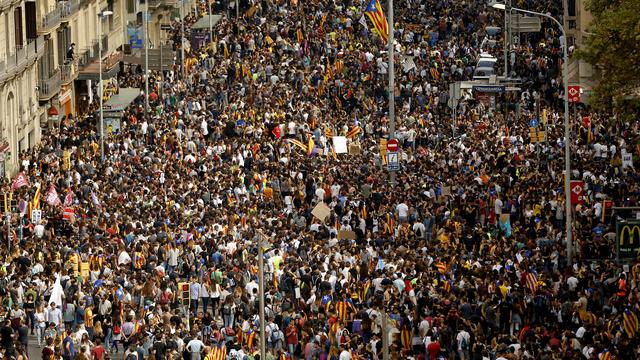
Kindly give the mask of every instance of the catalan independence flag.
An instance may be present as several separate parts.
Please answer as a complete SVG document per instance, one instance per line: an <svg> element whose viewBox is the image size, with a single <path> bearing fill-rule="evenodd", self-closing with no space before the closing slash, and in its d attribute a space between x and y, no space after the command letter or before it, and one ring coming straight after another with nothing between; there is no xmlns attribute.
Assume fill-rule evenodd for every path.
<svg viewBox="0 0 640 360"><path fill-rule="evenodd" d="M365 14L369 17L377 32L385 43L389 42L388 41L388 23L379 0L370 0L369 4L365 10Z"/></svg>
<svg viewBox="0 0 640 360"><path fill-rule="evenodd" d="M357 126L352 127L347 134L346 138L352 139L359 135L361 133L362 129L361 127L356 125Z"/></svg>
<svg viewBox="0 0 640 360"><path fill-rule="evenodd" d="M287 142L301 149L306 152L308 151L308 149L307 145L306 145L300 141L295 139L287 139Z"/></svg>
<svg viewBox="0 0 640 360"><path fill-rule="evenodd" d="M628 309L626 309L623 314L623 326L625 331L630 338L634 337L637 331L639 326L637 317L635 313Z"/></svg>

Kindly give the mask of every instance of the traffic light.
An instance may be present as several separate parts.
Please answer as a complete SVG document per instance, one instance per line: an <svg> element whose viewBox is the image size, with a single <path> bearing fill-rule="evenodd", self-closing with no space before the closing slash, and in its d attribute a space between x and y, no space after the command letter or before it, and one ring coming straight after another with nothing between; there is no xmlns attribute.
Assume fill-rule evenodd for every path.
<svg viewBox="0 0 640 360"><path fill-rule="evenodd" d="M189 306L190 304L190 284L185 282L181 282L183 283L178 283L178 291L179 297L181 301L181 304L185 306Z"/></svg>
<svg viewBox="0 0 640 360"><path fill-rule="evenodd" d="M610 223L613 212L613 201L608 199L604 199L602 205L602 222L606 224L606 223Z"/></svg>

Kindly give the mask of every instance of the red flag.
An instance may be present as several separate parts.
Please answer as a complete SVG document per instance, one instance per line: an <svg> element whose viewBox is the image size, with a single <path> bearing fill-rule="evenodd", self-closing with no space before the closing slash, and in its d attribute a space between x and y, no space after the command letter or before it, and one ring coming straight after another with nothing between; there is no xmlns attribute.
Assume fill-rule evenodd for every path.
<svg viewBox="0 0 640 360"><path fill-rule="evenodd" d="M51 185L48 191L46 198L47 203L52 206L58 206L62 205L62 204L56 190L54 185Z"/></svg>
<svg viewBox="0 0 640 360"><path fill-rule="evenodd" d="M570 187L571 191L571 204L574 205L579 204L583 202L583 198L584 188L585 185L583 181L572 180L571 183Z"/></svg>
<svg viewBox="0 0 640 360"><path fill-rule="evenodd" d="M28 186L29 184L29 182L24 172L20 172L14 180L12 184L12 189L17 189L23 186Z"/></svg>
<svg viewBox="0 0 640 360"><path fill-rule="evenodd" d="M73 201L73 194L71 190L69 189L65 197L64 202L64 206L67 207L72 205Z"/></svg>

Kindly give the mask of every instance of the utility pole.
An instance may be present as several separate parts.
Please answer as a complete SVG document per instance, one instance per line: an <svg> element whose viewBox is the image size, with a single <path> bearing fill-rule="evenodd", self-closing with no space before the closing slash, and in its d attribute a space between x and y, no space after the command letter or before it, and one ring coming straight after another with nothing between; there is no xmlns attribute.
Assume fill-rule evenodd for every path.
<svg viewBox="0 0 640 360"><path fill-rule="evenodd" d="M504 43L504 72L505 82L509 75L508 68L509 56L509 48L510 38L509 40L510 35L509 30L510 26L511 6L511 0L507 0L507 5L505 13L505 19L504 38L505 36Z"/></svg>
<svg viewBox="0 0 640 360"><path fill-rule="evenodd" d="M267 239L266 235L262 231L258 230L258 255L259 277L259 314L260 336L260 358L261 360L266 358L266 354L265 323L266 319L265 318L264 290L264 246Z"/></svg>
<svg viewBox="0 0 640 360"><path fill-rule="evenodd" d="M213 37L212 18L213 14L212 11L212 7L211 2L214 0L210 0L208 1L209 21L209 32L210 36L209 41L209 45L212 46L211 44L213 43Z"/></svg>
<svg viewBox="0 0 640 360"><path fill-rule="evenodd" d="M389 343L388 322L388 316L385 310L383 308L382 315L382 338L383 356L383 360L388 360L390 359L389 352Z"/></svg>
<svg viewBox="0 0 640 360"><path fill-rule="evenodd" d="M144 15L144 31L145 53L145 101L144 118L148 121L149 97L149 74L148 51L149 44L148 27L148 1L150 0L145 0Z"/></svg>
<svg viewBox="0 0 640 360"><path fill-rule="evenodd" d="M184 0L182 0L181 3L180 9L181 25L181 57L182 79L185 84L186 83L186 79L185 72L186 74L185 65L185 51L184 49L185 45L185 41L184 37L185 33L184 24L185 20L184 7Z"/></svg>
<svg viewBox="0 0 640 360"><path fill-rule="evenodd" d="M389 74L388 95L389 107L388 111L389 115L389 139L395 139L396 135L395 122L395 114L394 81L395 74L394 67L394 30L393 7L393 0L389 0L388 7L388 53L389 59L388 70ZM390 171L390 180L391 184L395 184L396 180L396 175L395 171Z"/></svg>
<svg viewBox="0 0 640 360"><path fill-rule="evenodd" d="M159 40L160 46L160 74L159 95L160 99L162 99L163 87L164 68L163 61L163 40L164 30L162 30L162 24L160 25L161 29L159 34L160 38L160 42ZM159 14L158 16L159 24L163 18L163 14Z"/></svg>

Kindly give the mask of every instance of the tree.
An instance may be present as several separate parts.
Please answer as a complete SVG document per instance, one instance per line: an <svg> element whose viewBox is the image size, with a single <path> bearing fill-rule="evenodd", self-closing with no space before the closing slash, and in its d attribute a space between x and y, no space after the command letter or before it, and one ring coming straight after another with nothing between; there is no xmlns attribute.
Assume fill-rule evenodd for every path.
<svg viewBox="0 0 640 360"><path fill-rule="evenodd" d="M593 17L593 21L590 26L590 33L583 48L578 50L577 55L597 68L600 74L599 82L593 89L592 105L597 109L604 110L611 110L616 102L626 95L631 93L640 87L640 0L589 0L587 6Z"/></svg>

